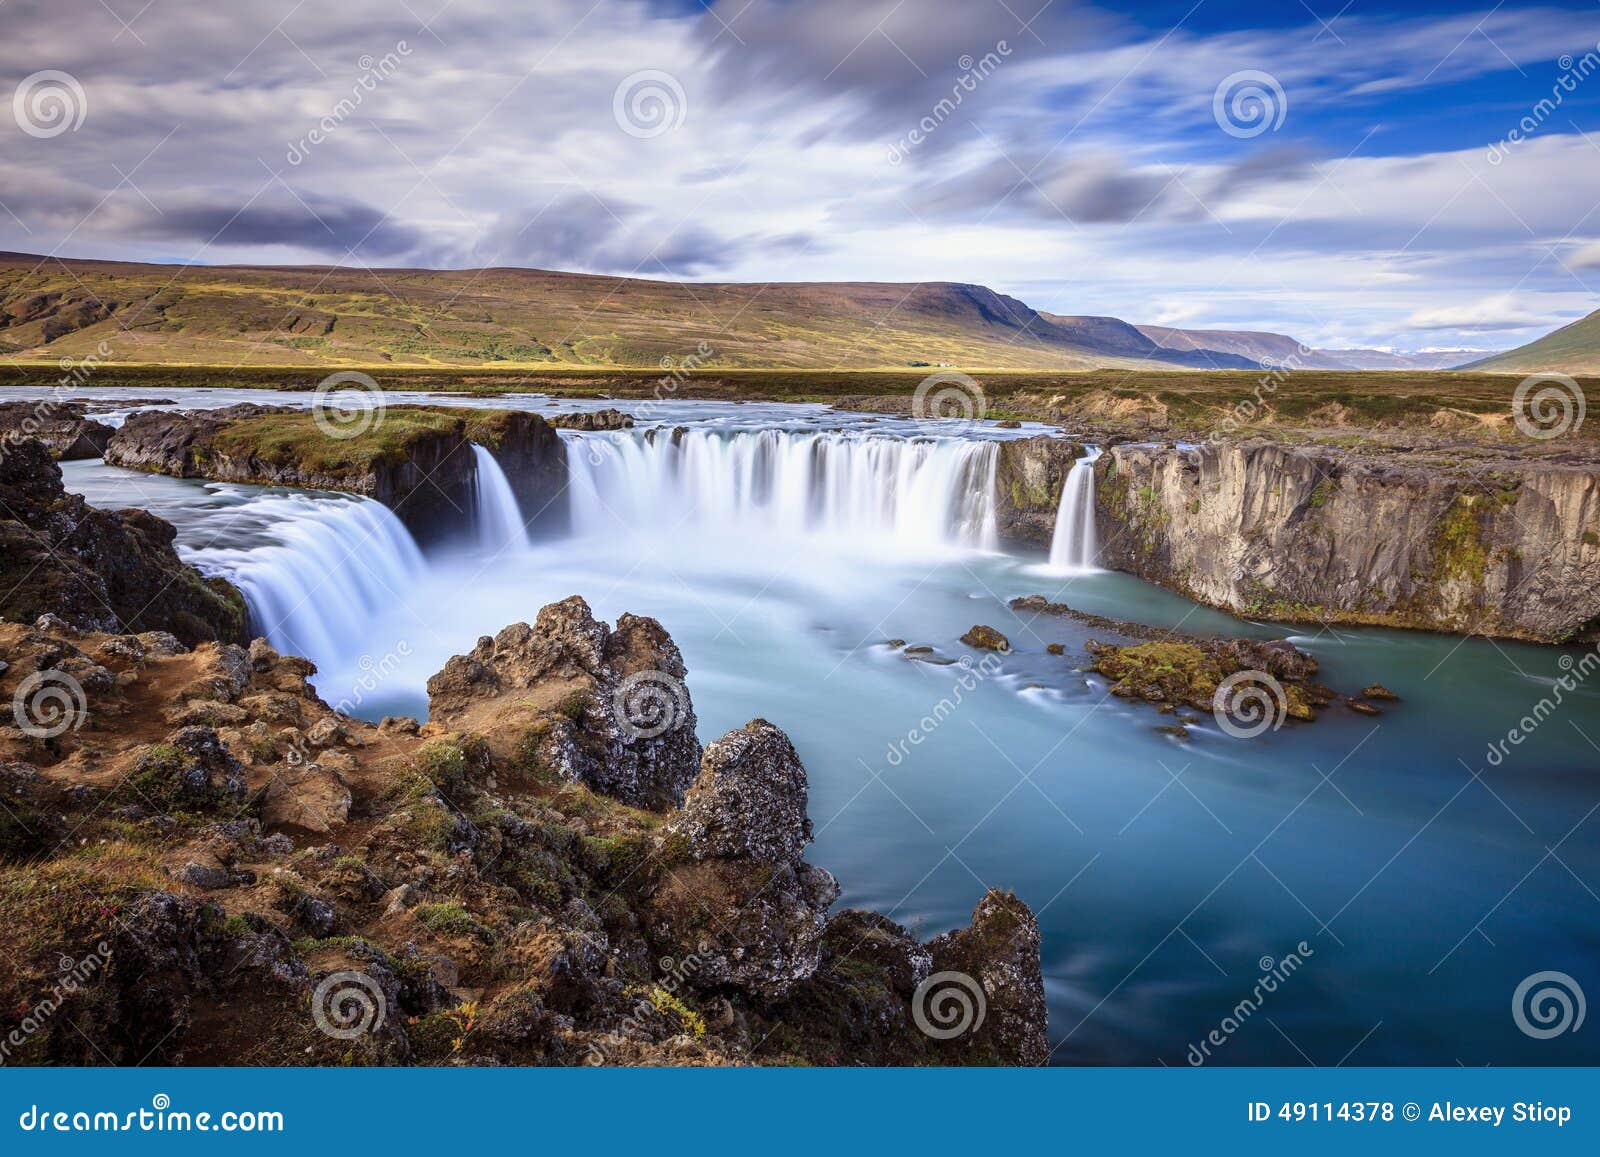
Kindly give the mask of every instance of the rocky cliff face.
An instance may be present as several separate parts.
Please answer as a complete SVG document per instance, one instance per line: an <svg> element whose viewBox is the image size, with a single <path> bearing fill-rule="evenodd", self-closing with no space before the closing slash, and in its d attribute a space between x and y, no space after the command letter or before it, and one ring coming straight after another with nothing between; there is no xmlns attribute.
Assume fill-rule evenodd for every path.
<svg viewBox="0 0 1600 1157"><path fill-rule="evenodd" d="M33 438L45 444L56 460L76 460L102 457L107 443L114 432L112 427L87 417L84 404L47 400L0 403L0 453L22 439Z"/></svg>
<svg viewBox="0 0 1600 1157"><path fill-rule="evenodd" d="M996 470L997 521L1001 535L1009 539L1049 547L1066 477L1075 461L1084 454L1083 448L1073 441L1048 435L1001 442Z"/></svg>
<svg viewBox="0 0 1600 1157"><path fill-rule="evenodd" d="M413 531L424 536L460 526L464 512L471 509L476 466L471 447L475 441L489 448L507 475L526 517L559 516L566 477L565 449L557 432L539 416L518 411L455 409L436 407L389 407L371 429L346 439L328 437L307 410L244 404L214 410L137 412L131 415L106 445L105 460L112 465L175 476L347 492L372 498L394 509Z"/></svg>
<svg viewBox="0 0 1600 1157"><path fill-rule="evenodd" d="M205 640L244 641L248 612L241 594L224 579L208 579L180 561L173 547L176 532L171 524L142 510L105 511L90 507L82 497L64 492L61 471L42 442L28 439L0 447L0 617L28 622L49 613L85 629L135 632L165 630L191 646Z"/></svg>
<svg viewBox="0 0 1600 1157"><path fill-rule="evenodd" d="M1235 613L1282 620L1378 624L1554 642L1593 636L1600 625L1600 591L1592 579L1600 565L1600 474L1588 466L1508 460L1477 471L1416 462L1399 455L1351 455L1329 448L1249 441L1195 449L1125 445L1111 447L1096 464L1098 527L1103 562Z"/></svg>
<svg viewBox="0 0 1600 1157"><path fill-rule="evenodd" d="M44 712L0 727L0 960L0 1040L21 1039L7 1063L383 1064L1034 1064L1047 1057L1038 925L1017 897L991 890L979 900L971 924L924 943L884 916L852 910L829 914L839 885L803 856L811 840L805 768L783 731L758 719L699 750L686 690L676 728L619 738L612 724L653 732L664 718L597 704L642 670L684 674L676 647L654 621L628 615L611 629L574 597L456 657L432 682L439 720L364 722L334 712L306 682L314 667L265 644L184 646L169 636L77 632L57 622L0 624L0 699L9 700L27 681L69 673L82 692L62 727L43 730ZM530 766L516 738L548 708L570 724L561 760ZM62 985L62 957L75 960L72 984Z"/></svg>

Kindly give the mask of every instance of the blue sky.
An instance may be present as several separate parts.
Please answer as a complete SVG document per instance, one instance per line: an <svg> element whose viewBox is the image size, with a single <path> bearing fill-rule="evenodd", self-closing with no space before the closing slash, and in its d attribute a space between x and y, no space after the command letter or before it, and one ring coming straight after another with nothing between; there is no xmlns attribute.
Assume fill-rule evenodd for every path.
<svg viewBox="0 0 1600 1157"><path fill-rule="evenodd" d="M337 7L287 0L228 6L173 0L8 0L0 6L0 95L36 91L40 72L67 76L73 128L29 132L24 102L0 119L0 247L70 256L215 263L234 261L446 266L521 265L699 280L980 281L1052 312L1113 314L1140 322L1281 330L1323 347L1507 348L1594 310L1600 268L1600 3L1380 5L1369 0L1091 5L1052 0L524 0L352 0Z"/></svg>

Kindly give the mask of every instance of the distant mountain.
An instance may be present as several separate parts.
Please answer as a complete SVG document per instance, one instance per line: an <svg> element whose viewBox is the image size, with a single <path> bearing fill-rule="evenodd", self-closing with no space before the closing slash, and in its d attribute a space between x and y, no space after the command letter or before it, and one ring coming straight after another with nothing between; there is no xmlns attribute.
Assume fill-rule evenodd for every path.
<svg viewBox="0 0 1600 1157"><path fill-rule="evenodd" d="M1113 366L1171 368L1219 364L1213 359L1163 348L1117 319L1055 318L982 286L956 283L683 283L505 268L468 270L360 269L301 266L172 266L0 254L0 342L19 358L84 357L106 341L116 360L180 364L395 365L661 368L693 357L704 366L863 369L917 366L1062 370ZM1254 367L1242 358L1220 364Z"/></svg>
<svg viewBox="0 0 1600 1157"><path fill-rule="evenodd" d="M1173 328L1140 324L1139 331L1156 343L1173 350L1211 350L1244 357L1266 366L1288 366L1296 368L1334 370L1431 370L1457 367L1493 353L1485 350L1446 350L1404 354L1372 349L1306 349L1293 337L1272 332Z"/></svg>
<svg viewBox="0 0 1600 1157"><path fill-rule="evenodd" d="M1197 368L1228 369L1256 369L1262 367L1259 360L1224 350L1193 345L1170 345L1152 338L1146 331L1149 327L1137 326L1113 317L1045 314L1040 315L1068 335L1075 345L1117 359L1136 359L1142 363L1153 362Z"/></svg>
<svg viewBox="0 0 1600 1157"><path fill-rule="evenodd" d="M1600 310L1525 345L1472 363L1465 368L1492 372L1529 373L1543 372L1600 373Z"/></svg>

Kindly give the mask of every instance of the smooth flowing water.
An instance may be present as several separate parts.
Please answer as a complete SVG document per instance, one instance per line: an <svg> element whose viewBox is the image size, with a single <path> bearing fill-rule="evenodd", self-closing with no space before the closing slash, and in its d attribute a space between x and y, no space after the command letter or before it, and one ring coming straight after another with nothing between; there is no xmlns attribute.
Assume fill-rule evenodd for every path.
<svg viewBox="0 0 1600 1157"><path fill-rule="evenodd" d="M1096 540L1094 502L1094 462L1100 455L1096 447L1074 463L1064 484L1049 554L1050 565L1069 570L1087 570L1097 566L1098 547Z"/></svg>
<svg viewBox="0 0 1600 1157"><path fill-rule="evenodd" d="M1085 611L1185 629L1279 636L1121 575L993 547L989 441L1038 429L931 438L912 422L833 414L820 407L675 403L648 415L670 429L567 435L575 517L571 534L420 558L384 512L363 501L141 476L85 462L64 465L69 487L108 506L143 505L175 521L184 553L204 568L233 575L273 638L319 662L318 688L369 717L425 710L424 680L478 636L533 617L539 606L581 592L600 616L658 616L682 647L704 740L762 715L788 730L810 769L812 858L838 875L843 905L874 908L926 935L965 923L985 886L1014 888L1040 917L1054 1059L1058 1063L1184 1064L1214 1030L1209 1064L1574 1063L1600 1061L1600 1038L1586 1031L1541 1041L1522 1033L1511 995L1525 976L1555 969L1600 988L1600 670L1548 711L1556 680L1591 668L1588 652L1378 630L1325 630L1291 637L1317 656L1326 682L1343 691L1379 679L1404 697L1379 719L1336 709L1245 741L1217 729L1208 715L1180 742L1153 708L1108 697L1102 682L1078 669L1091 631L1068 619L1019 616L1006 604L1015 595L1042 594ZM956 640L974 622L1005 631L1016 647L995 669L910 661L888 639L929 644L940 659L977 658ZM1300 967L1241 1018L1262 974L1294 952ZM1523 743L1492 763L1486 754L1522 717L1538 717ZM1073 562L1093 561L1077 530ZM1063 495L1069 524L1082 496Z"/></svg>
<svg viewBox="0 0 1600 1157"><path fill-rule="evenodd" d="M475 443L472 447L475 460L474 499L474 527L479 548L495 553L525 545L527 535L525 523L510 482L491 451Z"/></svg>

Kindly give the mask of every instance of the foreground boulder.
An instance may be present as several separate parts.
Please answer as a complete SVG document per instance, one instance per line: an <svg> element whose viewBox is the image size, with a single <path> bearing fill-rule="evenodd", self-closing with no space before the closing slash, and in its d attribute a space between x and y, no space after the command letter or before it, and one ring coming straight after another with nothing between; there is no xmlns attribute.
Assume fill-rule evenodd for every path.
<svg viewBox="0 0 1600 1157"><path fill-rule="evenodd" d="M780 728L758 719L699 750L691 724L613 746L605 708L591 713L587 698L641 670L682 672L681 659L658 623L629 615L610 629L573 598L455 658L434 682L442 720L366 722L334 713L306 681L315 668L256 639L248 649L211 643L190 650L169 635L115 636L74 630L59 620L0 624L0 700L46 668L72 674L86 696L69 725L49 735L0 726L0 960L0 1042L23 1036L6 1063L369 1064L1035 1064L1045 1053L1037 929L1020 900L991 891L969 925L924 944L886 916L827 910L840 892L832 876L802 858L811 839L805 766ZM530 774L515 737L525 704L565 703L573 763L587 778ZM649 784L661 810L644 810L617 799ZM941 994L953 978L970 1008ZM640 733L663 725L657 716L630 724Z"/></svg>
<svg viewBox="0 0 1600 1157"><path fill-rule="evenodd" d="M207 578L180 561L173 546L177 533L171 524L142 510L103 511L64 490L61 471L42 442L28 439L6 445L0 455L0 617L29 622L50 613L83 629L117 633L168 632L188 646L207 640L246 641L247 610L241 594L223 578Z"/></svg>
<svg viewBox="0 0 1600 1157"><path fill-rule="evenodd" d="M656 619L624 614L614 630L595 619L583 598L575 596L543 608L531 627L525 623L509 626L493 638L483 637L469 654L454 657L428 683L430 720L443 726L482 736L497 757L528 778L578 781L630 805L660 810L678 805L699 769L701 751L681 653Z"/></svg>

